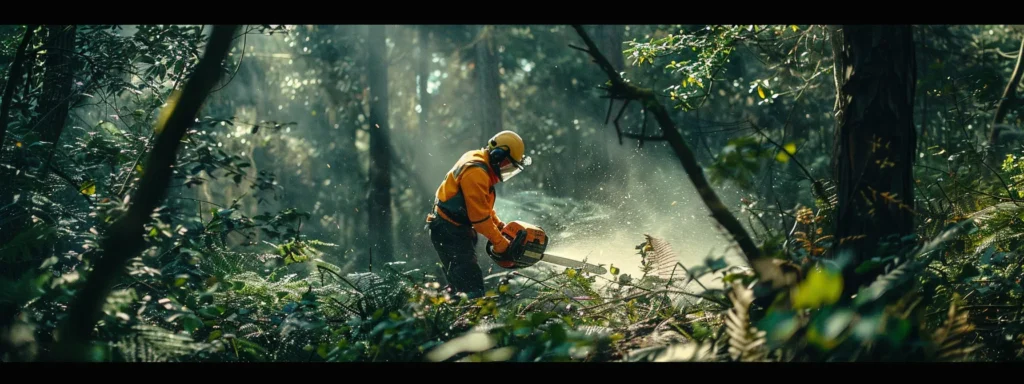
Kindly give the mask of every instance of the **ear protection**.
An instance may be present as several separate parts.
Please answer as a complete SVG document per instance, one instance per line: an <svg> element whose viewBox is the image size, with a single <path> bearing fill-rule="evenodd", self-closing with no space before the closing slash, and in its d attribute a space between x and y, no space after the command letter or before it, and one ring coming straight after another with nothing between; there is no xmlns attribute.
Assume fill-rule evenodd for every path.
<svg viewBox="0 0 1024 384"><path fill-rule="evenodd" d="M508 146L497 146L497 141L493 140L489 142L489 149L488 153L491 167L498 176L499 180L504 181L500 171L500 164L509 157L510 153Z"/></svg>
<svg viewBox="0 0 1024 384"><path fill-rule="evenodd" d="M493 163L498 164L505 160L510 154L509 147L505 146L497 147L497 141L493 140L489 144L489 157Z"/></svg>

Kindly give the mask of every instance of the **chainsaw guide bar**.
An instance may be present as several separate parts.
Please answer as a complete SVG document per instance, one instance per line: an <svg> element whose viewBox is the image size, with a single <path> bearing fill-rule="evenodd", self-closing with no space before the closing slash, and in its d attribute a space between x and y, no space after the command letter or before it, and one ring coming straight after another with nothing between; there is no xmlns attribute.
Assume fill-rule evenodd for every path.
<svg viewBox="0 0 1024 384"><path fill-rule="evenodd" d="M513 221L506 224L502 230L502 235L508 239L510 243L507 253L499 256L491 252L492 243L488 242L487 250L489 255L499 266L509 269L518 269L532 266L539 261L572 268L580 268L588 273L599 274L604 274L608 271L600 266L544 253L548 244L546 232L538 226L520 221Z"/></svg>

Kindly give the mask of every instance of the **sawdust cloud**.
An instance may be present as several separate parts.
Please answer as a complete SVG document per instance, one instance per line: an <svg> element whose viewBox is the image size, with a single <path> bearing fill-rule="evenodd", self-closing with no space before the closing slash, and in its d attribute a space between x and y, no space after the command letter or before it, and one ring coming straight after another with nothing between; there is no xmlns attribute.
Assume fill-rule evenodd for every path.
<svg viewBox="0 0 1024 384"><path fill-rule="evenodd" d="M687 268L702 264L707 257L724 257L728 265L743 265L742 259L719 229L687 176L672 153L664 146L648 146L641 150L622 148L613 150L616 157L630 168L624 180L607 180L607 185L617 185L615 192L622 195L604 199L610 203L597 203L594 198L582 200L556 196L541 191L506 189L506 193L498 198L495 209L504 221L521 220L538 225L545 229L550 239L548 253L564 257L618 268L620 273L638 277L642 276L641 261L636 246L645 241L645 234L664 239L670 243L680 263ZM726 187L719 187L715 190L727 205L738 201L740 194ZM700 279L705 286L715 285L715 275ZM598 188L594 193L609 193ZM610 273L603 277L614 278Z"/></svg>

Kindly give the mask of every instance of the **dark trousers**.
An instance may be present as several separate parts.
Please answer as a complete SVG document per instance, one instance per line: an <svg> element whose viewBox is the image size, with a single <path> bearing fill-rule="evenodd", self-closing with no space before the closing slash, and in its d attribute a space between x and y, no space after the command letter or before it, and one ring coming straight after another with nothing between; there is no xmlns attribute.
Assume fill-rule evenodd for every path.
<svg viewBox="0 0 1024 384"><path fill-rule="evenodd" d="M483 295L484 288L482 272L477 263L477 256L475 252L475 247L477 243L477 232L469 226L456 226L439 217L431 221L428 226L432 242L442 264L444 274L454 293L464 292L470 297L478 297Z"/></svg>

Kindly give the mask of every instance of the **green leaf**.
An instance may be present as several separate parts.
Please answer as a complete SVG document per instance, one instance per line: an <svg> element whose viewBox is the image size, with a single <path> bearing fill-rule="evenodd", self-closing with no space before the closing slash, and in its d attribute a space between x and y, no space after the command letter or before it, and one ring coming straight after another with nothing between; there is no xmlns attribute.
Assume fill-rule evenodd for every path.
<svg viewBox="0 0 1024 384"><path fill-rule="evenodd" d="M795 154L796 150L796 143L789 143L783 146L783 151L779 152L776 156L776 160L780 162L785 163L789 160L791 155Z"/></svg>
<svg viewBox="0 0 1024 384"><path fill-rule="evenodd" d="M717 271L728 267L727 263L723 257L712 258L708 257L705 261L705 265L709 267L713 271Z"/></svg>
<svg viewBox="0 0 1024 384"><path fill-rule="evenodd" d="M799 328L800 324L795 316L795 312L789 311L771 311L762 320L758 322L757 328L766 331L766 339L769 345L777 347L790 339L796 332Z"/></svg>
<svg viewBox="0 0 1024 384"><path fill-rule="evenodd" d="M994 246L990 246L988 247L987 247L984 253L981 258L981 262L984 264L989 264L991 261L991 256L995 250Z"/></svg>
<svg viewBox="0 0 1024 384"><path fill-rule="evenodd" d="M224 312L213 306L208 306L198 310L198 313L203 316L209 318L217 318Z"/></svg>
<svg viewBox="0 0 1024 384"><path fill-rule="evenodd" d="M530 315L530 323L535 327L540 325L552 318L554 315L549 313L539 312L535 312Z"/></svg>
<svg viewBox="0 0 1024 384"><path fill-rule="evenodd" d="M823 305L829 305L838 301L842 292L843 284L843 278L838 272L818 266L813 269L809 274L807 278L796 287L795 291L791 296L791 300L793 307L798 309L817 308Z"/></svg>
<svg viewBox="0 0 1024 384"><path fill-rule="evenodd" d="M198 329L203 327L202 321L194 316L190 315L183 318L183 327L188 333L192 334Z"/></svg>
<svg viewBox="0 0 1024 384"><path fill-rule="evenodd" d="M93 196L96 192L96 186L95 182L91 180L87 180L80 186L79 191L83 194L89 196Z"/></svg>
<svg viewBox="0 0 1024 384"><path fill-rule="evenodd" d="M974 277L979 276L980 272L977 267L972 264L966 264L962 269L958 277L959 280L965 280Z"/></svg>
<svg viewBox="0 0 1024 384"><path fill-rule="evenodd" d="M221 337L222 333L222 331L220 330L219 330L212 331L207 340L208 342L211 341L215 340Z"/></svg>
<svg viewBox="0 0 1024 384"><path fill-rule="evenodd" d="M42 269L47 268L51 266L56 264L58 262L58 258L56 256L52 256L46 259L45 259L41 266L38 268Z"/></svg>
<svg viewBox="0 0 1024 384"><path fill-rule="evenodd" d="M326 359L329 351L329 347L327 343L321 343L317 349L317 352L320 357Z"/></svg>

